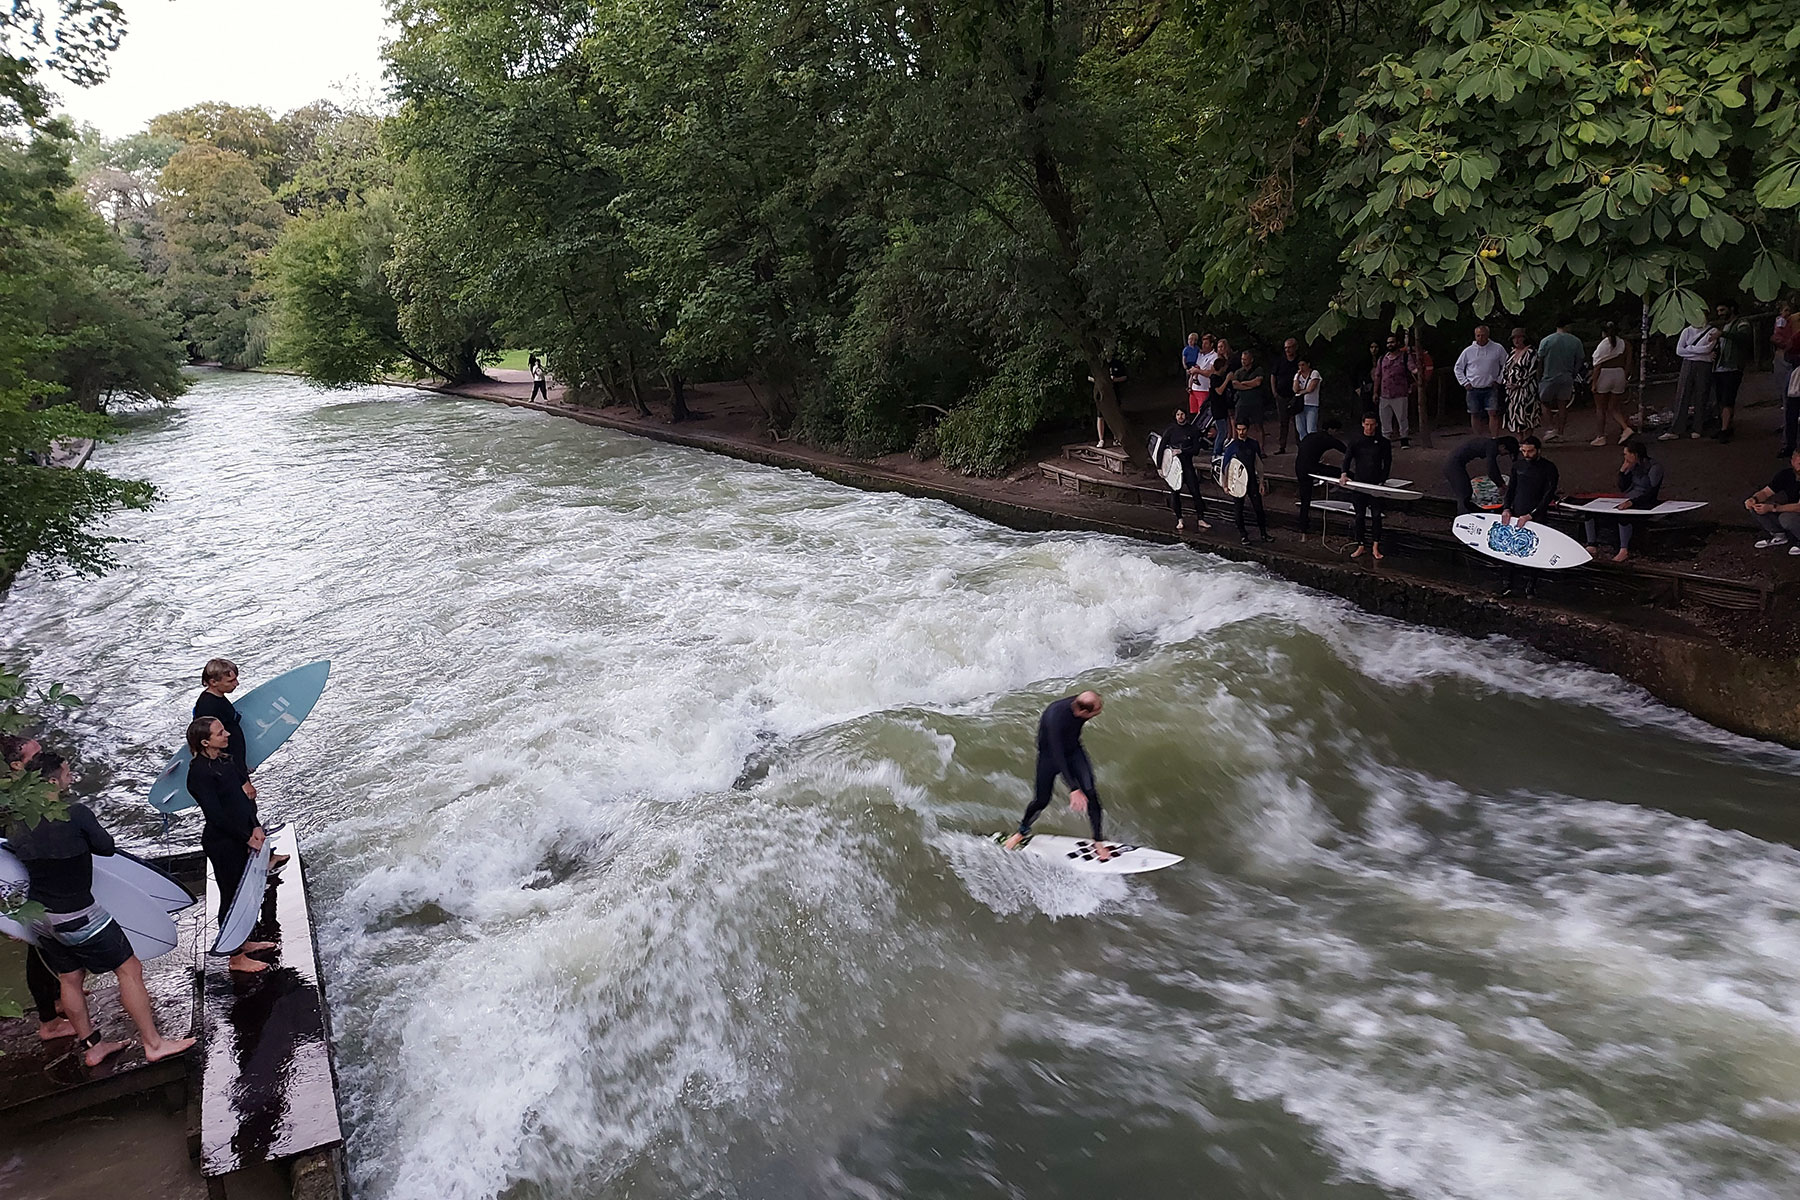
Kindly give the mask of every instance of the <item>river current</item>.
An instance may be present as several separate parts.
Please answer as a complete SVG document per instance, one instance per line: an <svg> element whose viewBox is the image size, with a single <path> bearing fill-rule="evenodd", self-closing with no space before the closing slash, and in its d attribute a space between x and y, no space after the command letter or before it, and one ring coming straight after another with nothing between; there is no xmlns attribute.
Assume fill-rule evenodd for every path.
<svg viewBox="0 0 1800 1200"><path fill-rule="evenodd" d="M148 845L160 828L139 797L179 735L205 658L233 657L249 685L318 656L333 660L332 686L302 732L259 776L264 816L300 824L330 985L354 1185L367 1200L1087 1197L1742 1199L1792 1196L1800 1175L1800 852L1719 825L1792 805L1798 754L1720 733L1612 678L1525 650L1380 619L1248 567L1104 536L1017 534L937 503L871 494L494 405L384 388L321 394L287 378L208 375L173 409L135 415L96 465L158 484L164 503L114 521L123 567L98 581L25 574L1 607L0 655L87 697L69 732L83 749L81 785L109 824ZM1015 822L1028 795L1034 721L1043 704L1084 686L1107 697L1086 738L1116 835L1188 856L1177 868L1129 880L1076 875L981 840ZM1083 825L1059 802L1038 828L1075 834Z"/></svg>

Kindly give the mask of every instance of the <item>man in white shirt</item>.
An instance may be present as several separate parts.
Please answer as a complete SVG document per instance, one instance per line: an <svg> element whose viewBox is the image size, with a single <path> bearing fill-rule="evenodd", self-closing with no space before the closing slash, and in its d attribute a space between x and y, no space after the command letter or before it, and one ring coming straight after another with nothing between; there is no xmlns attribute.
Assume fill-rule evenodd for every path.
<svg viewBox="0 0 1800 1200"><path fill-rule="evenodd" d="M1498 401L1500 376L1508 357L1506 349L1491 340L1489 328L1485 325L1475 327L1472 343L1459 355L1454 368L1455 379L1465 388L1467 409L1473 435L1493 438L1499 435L1500 414ZM1488 428L1484 431L1481 425L1484 417Z"/></svg>
<svg viewBox="0 0 1800 1200"><path fill-rule="evenodd" d="M1670 430L1661 435L1659 441L1675 440L1686 432L1691 439L1699 439L1706 416L1705 405L1713 371L1713 364L1720 335L1720 328L1710 323L1702 325L1688 324L1678 337L1677 354L1681 363L1675 402L1675 417Z"/></svg>
<svg viewBox="0 0 1800 1200"><path fill-rule="evenodd" d="M1211 374L1219 359L1214 335L1207 333L1201 337L1194 366L1188 369L1190 414L1197 419L1208 411L1211 387Z"/></svg>

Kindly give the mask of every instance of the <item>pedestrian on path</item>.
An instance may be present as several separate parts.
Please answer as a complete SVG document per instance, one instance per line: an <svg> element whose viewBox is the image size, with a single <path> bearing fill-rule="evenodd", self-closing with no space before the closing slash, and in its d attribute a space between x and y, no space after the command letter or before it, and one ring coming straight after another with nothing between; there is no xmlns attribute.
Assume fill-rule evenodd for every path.
<svg viewBox="0 0 1800 1200"><path fill-rule="evenodd" d="M1720 331L1713 371L1712 385L1719 413L1720 427L1716 436L1722 444L1731 441L1734 435L1734 413L1745 367L1754 349L1754 331L1749 321L1739 315L1735 302L1725 301L1715 307L1715 315Z"/></svg>
<svg viewBox="0 0 1800 1200"><path fill-rule="evenodd" d="M1530 346L1524 328L1514 328L1510 336L1511 349L1502 372L1501 383L1505 391L1507 406L1505 428L1519 437L1534 435L1543 415L1536 382L1535 353Z"/></svg>
<svg viewBox="0 0 1800 1200"><path fill-rule="evenodd" d="M1692 439L1699 439L1706 417L1706 407L1720 330L1708 321L1703 324L1688 324L1680 333L1677 343L1677 355L1681 363L1677 386L1674 420L1669 430L1661 435L1659 440L1667 441L1674 440L1685 434Z"/></svg>
<svg viewBox="0 0 1800 1200"><path fill-rule="evenodd" d="M1581 342L1569 330L1569 318L1562 316L1557 319L1555 329L1543 338L1536 351L1535 366L1539 376L1539 399L1548 416L1550 427L1544 432L1543 441L1553 441L1561 439L1565 430L1568 412L1573 402L1575 376L1583 361L1585 352Z"/></svg>
<svg viewBox="0 0 1800 1200"><path fill-rule="evenodd" d="M1377 362L1373 374L1378 402L1378 422L1384 432L1391 427L1403 448L1410 446L1409 409L1415 375L1414 358L1405 347L1403 336L1394 332L1387 338L1387 350Z"/></svg>
<svg viewBox="0 0 1800 1200"><path fill-rule="evenodd" d="M529 400L536 400L540 398L548 402L547 383L547 373L542 358L533 353L529 358L529 367L533 383L532 391Z"/></svg>
<svg viewBox="0 0 1800 1200"><path fill-rule="evenodd" d="M1501 376L1507 361L1507 350L1491 340L1489 327L1484 324L1475 327L1471 344L1462 351L1455 363L1453 373L1459 384L1464 387L1472 435L1497 437L1499 433L1500 412L1499 393Z"/></svg>
<svg viewBox="0 0 1800 1200"><path fill-rule="evenodd" d="M1632 437L1633 430L1624 411L1624 398L1628 382L1632 358L1631 345L1618 335L1615 321L1606 321L1603 326L1603 336L1594 349L1590 386L1595 398L1597 424L1595 437L1589 445L1604 446L1610 433L1609 416L1620 428L1618 441L1622 445Z"/></svg>

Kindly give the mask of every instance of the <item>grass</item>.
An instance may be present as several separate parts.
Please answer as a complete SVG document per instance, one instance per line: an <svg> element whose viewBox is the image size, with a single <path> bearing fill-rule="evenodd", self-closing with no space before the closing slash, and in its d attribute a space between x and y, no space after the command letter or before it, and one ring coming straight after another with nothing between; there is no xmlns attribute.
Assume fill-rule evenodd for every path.
<svg viewBox="0 0 1800 1200"><path fill-rule="evenodd" d="M528 360L532 351L524 349L513 349L502 352L500 356L496 361L490 362L484 361L483 365L489 367L522 371L528 369Z"/></svg>

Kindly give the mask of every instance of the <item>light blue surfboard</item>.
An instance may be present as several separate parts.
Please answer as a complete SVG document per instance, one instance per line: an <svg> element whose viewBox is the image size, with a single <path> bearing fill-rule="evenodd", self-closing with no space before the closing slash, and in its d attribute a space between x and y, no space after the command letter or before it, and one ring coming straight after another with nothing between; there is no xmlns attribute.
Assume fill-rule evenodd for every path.
<svg viewBox="0 0 1800 1200"><path fill-rule="evenodd" d="M220 917L216 940L208 953L213 956L228 957L249 940L261 913L271 858L276 848L276 839L289 827L285 825L272 829L265 828L265 838L262 848L252 855L243 872L230 909Z"/></svg>
<svg viewBox="0 0 1800 1200"><path fill-rule="evenodd" d="M310 713L325 688L330 668L329 660L322 660L291 670L264 683L233 702L239 714L245 738L248 766L253 773L289 738ZM148 803L159 812L170 814L196 806L186 787L187 771L193 757L185 747L173 757L151 786Z"/></svg>
<svg viewBox="0 0 1800 1200"><path fill-rule="evenodd" d="M111 869L115 866L108 857L96 856L92 885L93 897L125 932L135 954L141 961L149 961L173 950L179 942L177 927L164 900L148 896L122 873ZM8 850L0 846L0 887L13 896L21 895L27 879L24 865ZM0 933L33 944L37 944L38 932L8 917L0 917ZM170 879L167 884L181 891L190 905L194 899ZM153 867L139 863L147 870L161 876Z"/></svg>

